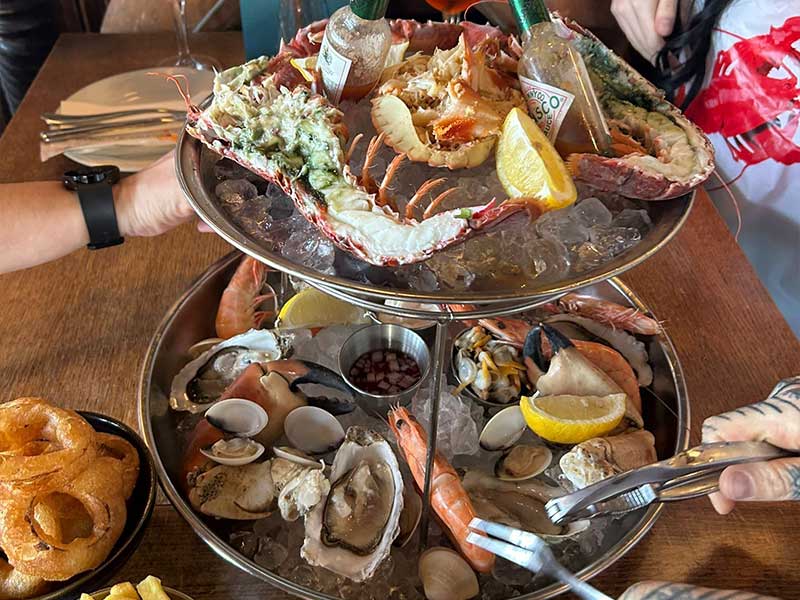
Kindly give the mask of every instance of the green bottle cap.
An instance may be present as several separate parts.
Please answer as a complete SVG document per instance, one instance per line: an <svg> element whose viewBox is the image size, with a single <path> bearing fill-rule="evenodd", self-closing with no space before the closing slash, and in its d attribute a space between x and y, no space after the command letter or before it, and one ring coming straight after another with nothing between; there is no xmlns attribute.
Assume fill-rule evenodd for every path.
<svg viewBox="0 0 800 600"><path fill-rule="evenodd" d="M528 30L537 23L551 21L550 14L543 0L508 0L521 34Z"/></svg>
<svg viewBox="0 0 800 600"><path fill-rule="evenodd" d="M350 0L350 10L357 16L366 20L378 20L384 18L387 8L389 0Z"/></svg>

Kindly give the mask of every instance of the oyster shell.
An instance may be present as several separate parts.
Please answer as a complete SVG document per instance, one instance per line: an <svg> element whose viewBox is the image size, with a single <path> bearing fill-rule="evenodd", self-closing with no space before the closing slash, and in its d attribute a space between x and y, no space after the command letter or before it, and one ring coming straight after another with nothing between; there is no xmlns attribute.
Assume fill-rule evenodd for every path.
<svg viewBox="0 0 800 600"><path fill-rule="evenodd" d="M355 581L363 581L371 576L390 551L392 543L399 533L399 520L403 505L403 481L397 460L391 448L382 436L362 427L354 426L348 429L344 442L334 458L331 477L332 486L327 498L310 512L305 523L305 540L300 554L312 565L320 566Z"/></svg>
<svg viewBox="0 0 800 600"><path fill-rule="evenodd" d="M173 410L186 411L194 413L201 412L219 399L225 389L252 363L279 359L284 356L291 344L290 338L282 336L268 330L251 330L245 333L223 341L213 346L185 365L173 379L170 395L170 406Z"/></svg>
<svg viewBox="0 0 800 600"><path fill-rule="evenodd" d="M237 520L251 520L263 518L270 514L270 508L274 500L276 491L271 474L270 461L237 466L219 465L197 476L189 492L189 499L192 506L203 514L216 517Z"/></svg>
<svg viewBox="0 0 800 600"><path fill-rule="evenodd" d="M275 487L278 492L278 505L282 518L288 521L294 521L305 515L319 503L328 493L330 489L330 482L325 478L323 470L319 468L319 463L312 467L282 458L276 458L271 461L271 474Z"/></svg>

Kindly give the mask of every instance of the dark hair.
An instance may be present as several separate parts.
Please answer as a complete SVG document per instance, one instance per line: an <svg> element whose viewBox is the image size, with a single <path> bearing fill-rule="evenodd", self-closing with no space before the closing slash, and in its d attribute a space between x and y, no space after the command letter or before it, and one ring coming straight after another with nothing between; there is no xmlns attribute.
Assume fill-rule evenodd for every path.
<svg viewBox="0 0 800 600"><path fill-rule="evenodd" d="M691 17L686 27L683 26L679 14L673 32L665 40L665 45L656 57L657 74L655 83L665 90L669 99L674 102L676 92L686 83L689 87L680 108L686 108L699 92L706 74L707 56L710 48L712 35L722 13L731 4L732 0L705 0L702 9ZM691 3L690 14L694 11L694 2ZM678 66L674 67L674 62L678 60Z"/></svg>

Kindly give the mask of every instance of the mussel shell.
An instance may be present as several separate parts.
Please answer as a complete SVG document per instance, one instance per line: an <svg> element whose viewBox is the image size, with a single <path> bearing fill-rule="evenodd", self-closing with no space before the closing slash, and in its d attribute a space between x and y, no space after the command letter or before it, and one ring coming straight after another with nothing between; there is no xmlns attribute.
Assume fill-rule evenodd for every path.
<svg viewBox="0 0 800 600"><path fill-rule="evenodd" d="M552 461L552 453L550 449L542 445L533 446L527 445L518 445L513 447L503 454L497 462L495 468L495 475L500 479L508 481L521 481L535 477L548 468Z"/></svg>

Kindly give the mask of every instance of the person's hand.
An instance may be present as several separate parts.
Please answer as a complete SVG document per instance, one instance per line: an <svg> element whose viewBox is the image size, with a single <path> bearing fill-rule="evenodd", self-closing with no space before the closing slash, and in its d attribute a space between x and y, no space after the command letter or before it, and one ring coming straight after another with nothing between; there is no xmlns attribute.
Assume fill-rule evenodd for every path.
<svg viewBox="0 0 800 600"><path fill-rule="evenodd" d="M170 152L152 165L136 174L125 178L120 182L118 191L115 195L117 215L120 232L123 236L155 236L166 232L191 219L194 213L176 179L174 160L174 152Z"/></svg>
<svg viewBox="0 0 800 600"><path fill-rule="evenodd" d="M706 419L702 431L702 442L707 443L725 441L764 441L788 450L800 451L800 376L780 382L766 400ZM737 465L726 468L720 478L720 492L710 496L713 505L719 514L726 514L733 510L736 501L765 501L800 500L800 458L786 458L765 462Z"/></svg>
<svg viewBox="0 0 800 600"><path fill-rule="evenodd" d="M623 32L633 47L646 59L653 63L658 53L664 45L664 38L672 33L677 16L678 6L678 0L611 0L611 11Z"/></svg>
<svg viewBox="0 0 800 600"><path fill-rule="evenodd" d="M779 600L774 597L759 595L743 591L721 590L678 583L648 581L635 584L629 588L620 596L618 600L692 600L724 598L726 600Z"/></svg>

